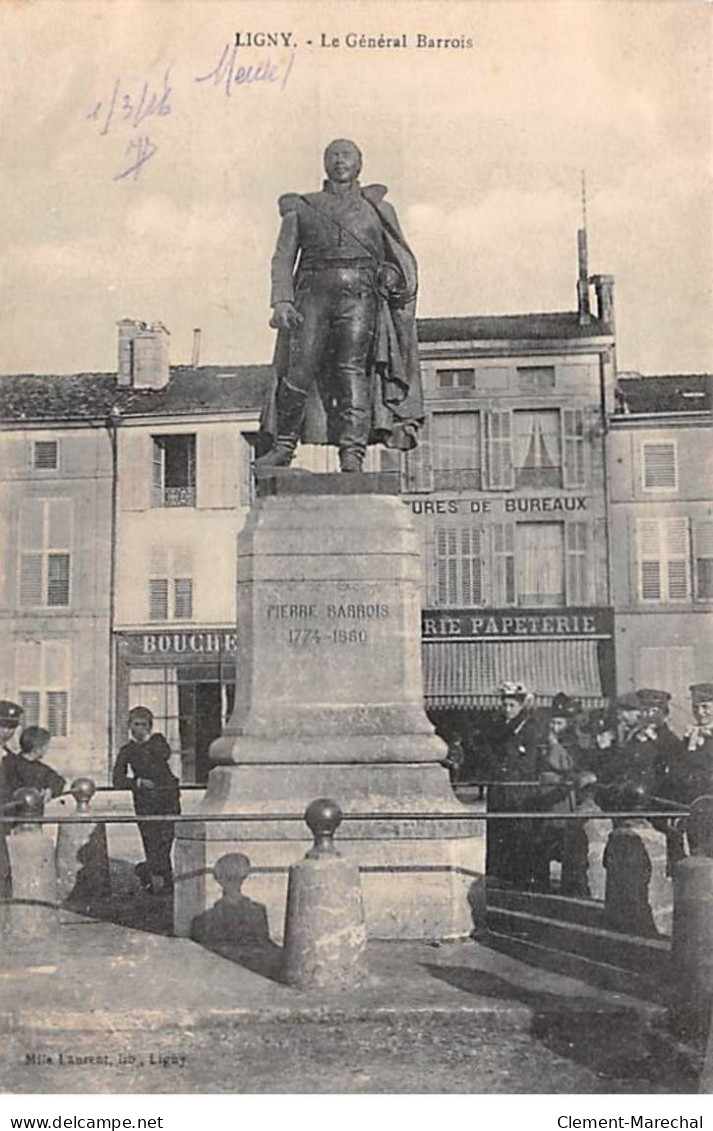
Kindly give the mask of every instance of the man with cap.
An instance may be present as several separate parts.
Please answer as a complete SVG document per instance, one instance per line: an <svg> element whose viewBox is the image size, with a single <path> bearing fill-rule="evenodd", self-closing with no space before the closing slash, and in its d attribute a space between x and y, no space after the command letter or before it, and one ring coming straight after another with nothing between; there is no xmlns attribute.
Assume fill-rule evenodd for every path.
<svg viewBox="0 0 713 1131"><path fill-rule="evenodd" d="M684 735L683 752L677 760L672 763L670 775L670 795L676 800L684 804L691 804L698 796L713 795L713 683L699 683L690 686L694 723L688 727Z"/></svg>
<svg viewBox="0 0 713 1131"><path fill-rule="evenodd" d="M656 729L649 720L646 706L638 692L628 692L617 699L617 729L616 744L611 753L603 762L600 775L601 788L599 792L602 805L623 808L636 805L641 798L660 796L666 768Z"/></svg>
<svg viewBox="0 0 713 1131"><path fill-rule="evenodd" d="M645 688L638 691L638 696L643 708L644 732L650 740L657 743L661 755L664 774L668 773L670 765L678 759L683 751L683 745L681 739L673 732L668 724L669 706L672 694L663 690Z"/></svg>
<svg viewBox="0 0 713 1131"><path fill-rule="evenodd" d="M532 709L533 696L521 682L505 681L500 688L501 713L490 735L488 779L495 783L488 788L487 806L488 812L527 811L535 801L537 790L537 728ZM520 888L529 888L533 881L533 821L524 819L488 821L487 838L486 873L490 877Z"/></svg>
<svg viewBox="0 0 713 1131"><path fill-rule="evenodd" d="M576 782L579 765L579 749L575 727L581 708L579 701L559 691L553 698L551 706L546 713L546 731L542 745L538 747L537 775L540 784L537 799L537 808L555 813L571 813L576 809ZM535 863L533 867L533 884L539 890L548 891L550 879L550 863L554 860L562 861L563 855L565 821L555 819L538 822L533 837Z"/></svg>
<svg viewBox="0 0 713 1131"><path fill-rule="evenodd" d="M179 783L169 767L170 747L163 734L153 732L153 714L147 707L137 706L129 711L129 728L131 740L120 748L113 774L113 788L131 789L136 816L161 815L175 815L180 813ZM174 823L169 821L137 821L146 858L135 870L143 889L153 894L153 876L163 879L163 891L170 892L173 887L171 852L174 836Z"/></svg>
<svg viewBox="0 0 713 1131"><path fill-rule="evenodd" d="M12 799L9 795L10 787L6 772L5 757L16 752L11 745L11 741L19 726L23 715L23 707L9 700L0 700L0 814L7 817L10 811L5 808ZM2 823L0 827L0 897L7 898L10 894L10 866L6 843L6 834L9 826Z"/></svg>

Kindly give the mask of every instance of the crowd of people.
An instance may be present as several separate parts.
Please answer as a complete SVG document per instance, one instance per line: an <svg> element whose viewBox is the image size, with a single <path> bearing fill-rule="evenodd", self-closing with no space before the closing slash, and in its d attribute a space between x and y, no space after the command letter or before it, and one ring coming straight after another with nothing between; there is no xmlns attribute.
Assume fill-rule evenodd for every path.
<svg viewBox="0 0 713 1131"><path fill-rule="evenodd" d="M549 708L534 708L532 695L522 683L510 682L500 687L500 711L492 725L478 736L475 754L478 779L487 785L487 806L489 813L553 813L553 820L523 817L489 821L487 845L487 875L522 889L549 890L551 861L562 861L566 822L560 815L574 811L587 798L605 812L641 810L650 812L683 809L700 796L713 795L713 683L699 683L690 688L694 720L683 736L676 735L668 724L670 693L649 687L622 695L610 709L583 710L579 701L563 693L555 695ZM683 839L671 818L650 819L667 837L671 864L685 852ZM447 763L457 779L467 756L463 735L456 734L450 744Z"/></svg>

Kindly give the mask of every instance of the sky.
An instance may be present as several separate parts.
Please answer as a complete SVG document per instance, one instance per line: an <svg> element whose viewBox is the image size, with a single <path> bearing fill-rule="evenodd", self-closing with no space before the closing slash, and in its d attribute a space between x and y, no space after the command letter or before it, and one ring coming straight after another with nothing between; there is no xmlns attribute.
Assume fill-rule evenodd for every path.
<svg viewBox="0 0 713 1131"><path fill-rule="evenodd" d="M202 328L201 363L231 365L269 362L274 342L269 320L269 264L279 224L278 195L319 189L323 148L334 137L352 137L364 151L363 183L384 183L420 265L420 316L497 314L576 309L576 232L582 221L581 170L586 170L589 271L614 275L619 368L647 373L713 371L711 176L711 25L713 6L701 0L476 0L469 2L228 3L210 0L15 0L0 6L0 115L3 175L0 179L0 237L5 252L0 291L0 372L68 373L116 369L116 322L124 317L163 322L171 332L171 363L190 362L193 327ZM289 46L235 46L236 31L289 33ZM407 48L346 46L348 35L407 37ZM417 36L468 42L473 46L416 47Z"/></svg>

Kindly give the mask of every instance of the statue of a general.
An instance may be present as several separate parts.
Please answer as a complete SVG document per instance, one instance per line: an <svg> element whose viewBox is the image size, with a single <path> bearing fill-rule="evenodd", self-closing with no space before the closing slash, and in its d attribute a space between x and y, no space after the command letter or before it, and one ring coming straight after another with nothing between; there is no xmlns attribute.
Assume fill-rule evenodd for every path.
<svg viewBox="0 0 713 1131"><path fill-rule="evenodd" d="M379 443L404 451L414 447L423 412L415 314L417 263L402 234L394 208L384 200L387 189L381 185L361 186L358 179L362 164L361 151L351 140L332 140L324 154L326 177L321 192L284 195L278 200L282 223L272 263L271 325L278 330L274 364L277 380L262 415L261 432L267 451L257 462L260 467L289 466L298 442L338 445L342 472L360 471L368 444Z"/></svg>

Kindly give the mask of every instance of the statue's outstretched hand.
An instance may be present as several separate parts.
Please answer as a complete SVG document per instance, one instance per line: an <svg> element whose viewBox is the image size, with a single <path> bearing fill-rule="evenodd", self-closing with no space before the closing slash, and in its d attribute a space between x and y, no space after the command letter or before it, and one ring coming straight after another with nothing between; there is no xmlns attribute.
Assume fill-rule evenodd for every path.
<svg viewBox="0 0 713 1131"><path fill-rule="evenodd" d="M287 301L276 303L273 308L273 312L270 322L271 326L279 330L292 330L301 324L303 320L303 316L299 313L292 302Z"/></svg>

